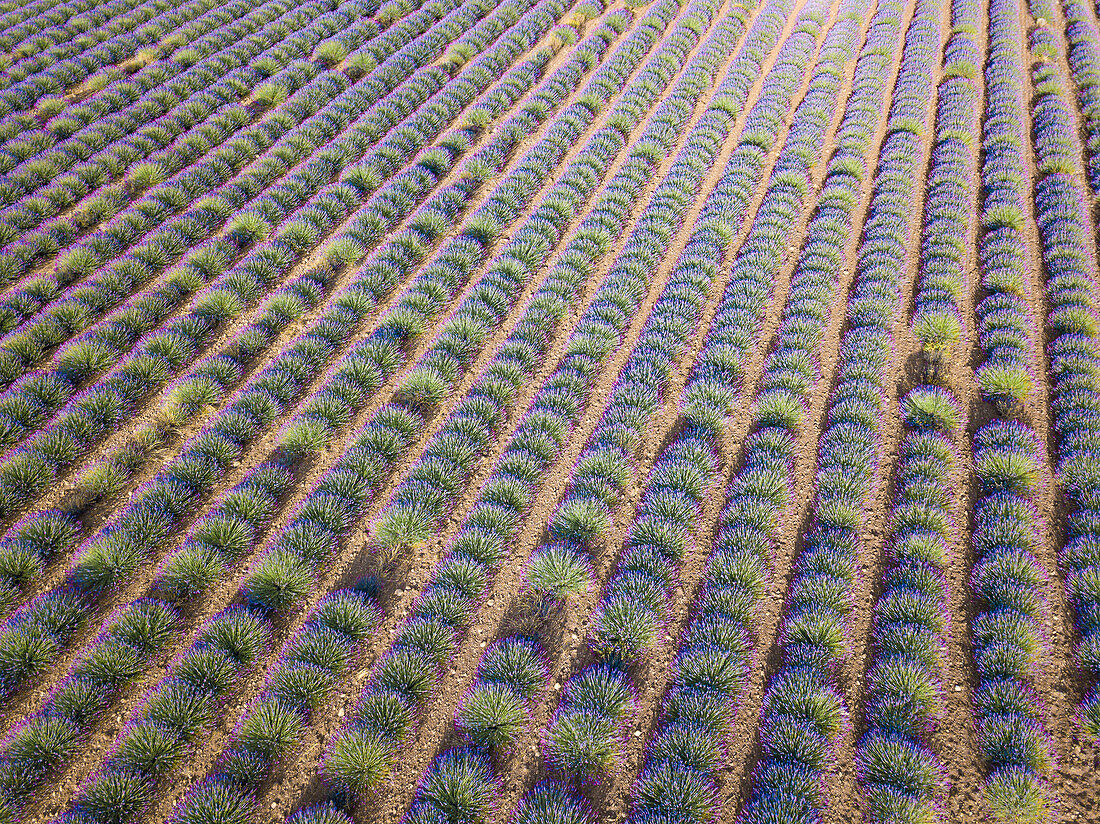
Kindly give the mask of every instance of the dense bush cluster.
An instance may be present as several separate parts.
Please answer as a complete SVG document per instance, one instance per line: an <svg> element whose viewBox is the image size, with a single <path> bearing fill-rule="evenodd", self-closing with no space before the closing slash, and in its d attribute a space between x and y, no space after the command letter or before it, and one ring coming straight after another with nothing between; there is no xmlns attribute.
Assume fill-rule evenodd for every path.
<svg viewBox="0 0 1100 824"><path fill-rule="evenodd" d="M463 699L455 716L455 727L468 745L446 751L435 759L418 785L414 803L405 820L411 824L433 824L438 821L473 822L490 822L499 814L493 803L498 786L490 757L508 752L529 719L531 702L542 693L546 685L546 672L537 643L520 637L510 637L497 642L482 656L474 683Z"/></svg>
<svg viewBox="0 0 1100 824"><path fill-rule="evenodd" d="M245 607L233 606L217 614L199 628L193 645L175 664L172 673L154 688L119 736L112 753L99 771L88 779L73 801L74 818L83 822L123 822L137 818L153 798L158 785L171 771L174 764L198 742L205 727L213 721L223 704L254 664L269 648L271 636L260 615Z"/></svg>
<svg viewBox="0 0 1100 824"><path fill-rule="evenodd" d="M1038 520L1032 501L1037 480L1038 452L1035 436L1027 427L997 420L979 430L974 439L975 471L985 494L975 507L972 539L977 557L970 584L979 607L972 624L976 668L980 685L974 696L980 750L991 771L986 788L992 810L1006 820L1033 820L1041 816L1045 797L1039 782L1050 766L1049 746L1041 719L1041 707L1034 689L1035 677L1041 664L1047 610L1043 588L1046 578L1034 554L1039 538Z"/></svg>
<svg viewBox="0 0 1100 824"><path fill-rule="evenodd" d="M1008 23L1015 13L991 7L989 57L985 68L986 106L982 125L984 157L981 172L983 191L979 253L983 288L989 293L977 304L978 336L985 359L979 373L983 395L998 406L1000 413L1013 413L1031 394L1035 350L1035 332L1028 307L1027 250L1024 229L1027 202L1024 191L1023 108L1019 60L1018 22Z"/></svg>
<svg viewBox="0 0 1100 824"><path fill-rule="evenodd" d="M943 60L943 78L938 88L935 135L928 175L921 242L920 275L916 286L913 331L921 345L926 364L934 378L948 362L957 359L960 332L965 323L959 304L967 285L968 248L972 214L975 170L976 121L979 113L978 77L981 60L972 35L977 17L966 3L953 3L952 15L956 30L946 44ZM977 377L985 395L1003 404L1021 400L1010 392L1002 392L1002 384L1010 382L1004 370L990 363Z"/></svg>
<svg viewBox="0 0 1100 824"><path fill-rule="evenodd" d="M106 630L89 645L69 674L53 692L40 712L26 718L4 743L3 756L4 770L0 775L1 808L7 816L13 816L39 792L57 770L76 755L92 727L115 698L163 653L180 627L179 616L172 608L152 599L142 599L128 605L109 621ZM23 647L30 655L47 653L49 649L31 644Z"/></svg>

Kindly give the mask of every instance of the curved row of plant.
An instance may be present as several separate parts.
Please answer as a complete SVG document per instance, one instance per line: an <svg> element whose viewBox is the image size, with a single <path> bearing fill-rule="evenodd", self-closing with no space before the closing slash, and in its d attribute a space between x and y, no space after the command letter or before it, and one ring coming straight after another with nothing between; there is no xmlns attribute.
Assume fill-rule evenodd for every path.
<svg viewBox="0 0 1100 824"><path fill-rule="evenodd" d="M78 40L79 52L65 57L66 47L61 45L45 49L42 53L8 68L6 87L0 93L0 117L7 118L32 107L46 95L64 91L86 79L91 72L131 57L142 46L162 39L167 26L176 21L185 23L180 33L186 36L188 15L203 4L186 5L178 18L171 3L153 0L127 9L110 23L105 20L101 30L91 24ZM180 40L177 45L183 45L187 40Z"/></svg>
<svg viewBox="0 0 1100 824"><path fill-rule="evenodd" d="M6 68L17 62L24 56L23 44L41 35L47 43L58 44L81 32L79 26L72 23L71 18L87 13L92 26L100 25L109 26L109 21L115 16L124 13L139 3L133 3L128 7L123 3L116 5L105 3L101 6L90 0L34 0L30 2L7 1L0 6L0 49L6 60Z"/></svg>
<svg viewBox="0 0 1100 824"><path fill-rule="evenodd" d="M321 267L288 282L270 295L254 320L245 326L227 348L204 357L184 378L176 382L156 416L160 419L139 429L131 439L85 469L74 492L61 504L65 519L71 522L74 536L80 533L79 518L90 505L111 500L129 484L131 477L144 466L151 452L171 438L173 429L183 424L208 406L231 394L286 328L318 304L326 280L348 264L347 254L361 255L359 242L406 224L407 228L398 232L375 251L335 295L305 333L324 328L334 318L338 320L351 307L362 323L397 284L396 276L404 270L415 271L415 264L440 239L444 228L461 213L476 196L487 169L494 169L507 158L513 145L551 109L550 105L534 114L525 113L508 121L468 164L466 170L456 169L457 162L478 130L466 127L453 130L439 145L449 147L442 155L437 148L422 154L420 161L388 182L368 204L388 221L385 226L363 226L371 234L357 239L353 233L330 242ZM491 117L521 95L543 68L548 56L540 54L509 72L480 103L480 110ZM584 45L578 51L580 63L570 64L555 74L533 100L551 104L560 99L563 87L591 55ZM443 176L452 172L456 180L427 199L410 218L407 210L423 199ZM56 518L58 513L48 512L15 525L5 540L17 538L40 517ZM71 541L56 543L44 561L57 556ZM276 422L264 414L252 436Z"/></svg>
<svg viewBox="0 0 1100 824"><path fill-rule="evenodd" d="M36 109L45 122L33 129L25 130L4 145L6 155L0 168L4 172L0 196L10 233L5 243L37 225L35 221L50 216L50 200L25 203L23 209L11 209L13 202L39 193L55 177L68 170L80 157L81 146L96 146L95 135L101 135L99 149L106 145L110 136L126 136L154 117L164 113L187 94L190 79L195 76L194 64L259 31L291 8L277 5L262 10L235 2L221 8L203 0L192 1L172 14L186 20L186 12L193 7L203 13L184 28L195 46L175 52L171 60L156 61L136 72L102 84L91 97L53 114L50 105ZM6 251L28 266L38 254L47 254L50 247L38 248L45 241L29 234L23 242ZM5 262L5 268L10 275L15 262ZM55 223L56 230L64 231L64 223ZM335 4L325 4L325 12Z"/></svg>
<svg viewBox="0 0 1100 824"><path fill-rule="evenodd" d="M361 322L373 305L379 278L393 273L395 264L410 265L417 256L408 257L412 240L423 253L430 241L475 192L481 176L463 177L431 199L410 222L411 229L390 239L336 297L318 320L304 333L306 337L332 338L332 326L346 327L349 320ZM593 58L615 34L603 28L577 50L575 58L558 70L534 97L532 111L519 113L482 151L484 155L473 160L485 164L491 157L494 167L505 162L509 148L557 106ZM368 341L341 362L335 372L328 376L316 394L314 406L333 402L333 393L347 402L344 409L357 409L382 382L385 374L370 364L374 361L391 374L402 358L392 348L380 354L378 341ZM289 407L289 399L275 400L268 391L272 368L276 374L283 368L276 361L253 386L240 393L227 411L211 424L213 433L223 429L243 444L273 424L280 408ZM213 357L179 388L182 414L194 414L218 385L233 380L235 374L224 357ZM252 335L268 337L283 324L292 322L296 315L277 294L270 302L268 321L259 318ZM435 177L417 165L396 180L411 195L410 185L422 188ZM195 570L196 559L185 553L179 560L189 587L211 579L194 577L204 570L212 572L209 561ZM24 532L48 529L59 520L54 512L45 514L41 526L34 518L12 530L15 546ZM325 436L317 430L316 412L308 403L303 407L305 434L315 442ZM79 533L74 524L49 543L50 555L55 555ZM379 204L387 212L395 211L403 190L399 188ZM355 327L325 344L328 352L339 353L330 346L347 339ZM348 380L363 388L358 394L348 395ZM114 465L108 463L106 477L109 482ZM400 209L390 217L401 218ZM295 354L293 347L283 356ZM305 384L294 391L301 392Z"/></svg>
<svg viewBox="0 0 1100 824"><path fill-rule="evenodd" d="M685 821L709 819L717 802L724 743L730 729L734 707L754 652L755 613L774 575L779 531L789 504L795 455L812 390L821 378L817 352L829 326L829 313L839 287L834 271L842 267L874 135L883 115L883 102L894 54L900 46L903 3L880 3L868 25L836 140L780 319L777 339L755 393L752 432L746 440L741 468L731 477L706 573L670 671L669 685L633 796L630 820L642 822L653 816ZM721 324L714 326L698 362L692 382L734 395L739 379L738 371L714 365L724 345ZM806 176L818 150L813 132L804 134L792 128L789 156L777 165L772 181L789 180L785 172ZM782 205L761 222L758 248L772 248L779 259L788 240ZM782 787L783 771L763 771L757 780L773 790ZM778 191L794 203L806 196L785 182ZM550 801L533 795L527 823ZM795 821L791 804L773 807L780 820ZM807 115L820 118L815 106ZM773 265L766 256L760 268Z"/></svg>
<svg viewBox="0 0 1100 824"><path fill-rule="evenodd" d="M367 3L345 3L334 10L297 19L299 24L320 33L321 39L297 36L249 60L256 50L255 34L242 42L232 37L227 47L198 60L212 45L205 37L187 51L185 72L150 90L125 109L80 130L70 114L53 128L67 137L33 162L49 164L49 183L2 211L8 241L22 235L0 258L6 282L32 269L37 260L65 245L72 246L152 186L167 196L178 182L163 187L166 177L175 175L223 141L206 121L216 112L222 119L231 114L248 122L302 86L322 70L338 68L352 80L358 80L423 31L425 16L430 24L441 16L446 7L430 2L420 15L406 0L392 0L379 10L373 0ZM439 67L452 74L478 49L461 39L449 49ZM69 253L85 246L64 253L65 268L57 274L68 285L89 269ZM225 158L237 168L255 157L247 148ZM30 311L18 305L6 310L6 328ZM360 47L356 60L343 59L351 48Z"/></svg>
<svg viewBox="0 0 1100 824"><path fill-rule="evenodd" d="M1065 17L1065 36L1068 42L1066 57L1075 89L1074 97L1083 132L1085 151L1085 167L1091 192L1100 192L1100 50L1100 36L1095 19L1096 9L1090 9L1078 0L1062 0L1061 6ZM1038 59L1048 59L1058 54L1042 46L1032 52Z"/></svg>
<svg viewBox="0 0 1100 824"><path fill-rule="evenodd" d="M1033 392L1037 331L1032 326L1027 271L1028 248L1024 232L1025 217L1030 211L1023 183L1026 178L1023 142L1026 138L1023 125L1024 111L1019 18L1015 10L992 4L989 12L989 56L985 68L986 108L982 126L984 155L981 172L983 188L979 253L982 285L988 294L975 306L978 317L977 337L986 357L978 375L981 394L1005 416L1019 416Z"/></svg>
<svg viewBox="0 0 1100 824"><path fill-rule="evenodd" d="M748 438L745 468L736 476L700 601L673 667L671 690L634 793L632 820L711 820L717 800L717 780L732 702L746 666L754 603L763 592L771 538L765 530L774 529L786 498L800 413L814 379L813 357L824 331L832 273L821 257L843 254L844 230L834 209L850 209L859 195L859 178L851 175L851 157L844 154L862 142L865 152L875 126L857 121L867 118L868 92L877 100L889 61L884 39L897 41L898 19L881 7L869 33L853 84L856 91L843 120L841 153L834 156L820 202L825 204L810 225L810 235L782 317L780 343L769 358L755 400L756 431ZM835 73L853 51L863 18L847 16L841 9L841 22L832 27L810 92L799 107L787 145L772 175L772 187L733 269L757 268L764 283L774 276L772 258L782 259L789 226L796 221L831 106L835 106L841 76ZM755 312L759 299L739 279L732 284L719 310L685 398L685 413L703 425L680 436L665 454L669 459L653 496L657 514L676 496L681 500L704 491L700 446L722 434L715 426L741 379L736 369L720 368L707 355L740 344ZM650 648L662 629L663 609L627 603L613 586L616 580L643 583L648 571L652 599L674 582L668 577L691 531L686 514L656 530L654 513L645 505L605 598L601 618L617 596L628 619L618 621L612 657L638 666L638 626L648 633L642 649ZM587 756L579 763L612 763L616 733L622 741L625 718L604 717L602 708L585 706L549 734L569 738L596 713L597 732L568 747ZM562 791L539 787L516 820L531 821L551 803L557 808ZM707 416L699 416L686 399L707 395ZM807 324L803 314L818 301L816 323ZM583 810L583 802L575 796L569 804L574 813ZM570 764L564 777L577 781L576 764ZM590 668L577 677L590 680L599 674ZM634 601L646 601L644 592L631 592ZM606 623L597 618L597 637ZM595 695L594 690L582 689L579 696ZM693 446L685 457L678 446Z"/></svg>
<svg viewBox="0 0 1100 824"><path fill-rule="evenodd" d="M941 57L940 6L934 1L918 3L906 37L902 60L894 90L848 305L835 385L827 407L826 427L820 437L811 524L794 567L777 639L782 658L777 670L768 675L760 723L760 754L754 768L751 795L738 820L745 822L817 820L825 804L823 778L833 759L832 748L845 723L845 708L835 679L848 647L849 617L866 502L875 488L884 404L891 394L886 384L893 351L891 332L903 305L900 289L908 259L912 204L920 168L922 136ZM872 815L886 815L889 810L872 808ZM757 552L766 553L772 542L767 540Z"/></svg>
<svg viewBox="0 0 1100 824"><path fill-rule="evenodd" d="M667 625L679 565L690 550L694 524L716 470L713 457L724 433L724 413L732 406L739 388L752 394L760 428L749 437L745 448L773 454L786 444L769 417L792 371L773 357L760 385L739 386L746 377L728 365L743 362L758 333L772 283L779 279L791 226L798 225L815 162L838 99L843 67L853 52L864 21L841 5L837 21L828 31L808 92L799 105L759 211L732 267L738 275L726 290L681 404L690 425L663 452L651 474L645 497L595 615L590 646L601 661L570 678L546 734L546 756L558 776L571 783L606 780L619 766L622 748L633 724L624 701L604 702L595 689L620 667L631 690L638 689L647 658L658 650ZM747 652L737 628L726 593L712 587L693 611L697 617L672 666L672 682L682 698L699 691L719 700L717 704L671 701L680 711L658 727L632 794L630 820L712 821L718 805L716 780L724 734L720 705L723 691L734 690L742 668L736 652ZM779 93L761 95L761 117L749 116L745 136L770 136L760 122L780 122L808 57L821 27L820 10L805 6L788 45L802 44L793 63L776 62ZM782 491L764 461L742 476L745 489L764 488L781 499ZM581 809L584 800L575 794L571 804ZM717 356L735 354L718 368ZM531 812L524 808L517 821L529 820ZM797 300L805 296L795 289L787 297ZM577 729L585 727L588 732L578 741Z"/></svg>
<svg viewBox="0 0 1100 824"><path fill-rule="evenodd" d="M721 432L692 428L663 451L653 471L640 516L597 617L594 647L618 666L639 662L653 646L661 618L652 614L688 541L669 520L690 521L715 470L712 440ZM681 316L688 311L682 302L694 274L701 283L693 287L705 291L705 278L699 277L699 261L713 261L712 276L720 266L731 236L736 233L736 214L744 212L764 155L756 143L745 143L730 157L723 182L710 194L664 296L658 300L632 354L622 374L662 374L662 359L674 356L690 328L690 321L675 331L663 309L679 304ZM603 664L588 668L565 684L565 699L577 711L567 718L558 713L550 744L561 744L565 770L578 780L594 780L612 767L616 723L631 703L628 679L616 668ZM775 66L765 78L760 98L747 118L746 133L767 134L761 127L783 120L774 114L788 107L821 26L813 12L806 12L794 35L780 51ZM629 470L629 464L612 465L606 458L615 456L611 443L637 443L654 407L635 405L641 385L620 381L596 432L604 436L602 456L589 450L578 465L578 475L590 478L589 489L601 480L600 468L620 482ZM586 581L588 562L568 538L532 559L527 574L529 590L544 611ZM527 721L505 714L509 705L492 706L490 691L483 695L476 687L456 714L456 725L471 744L501 756ZM460 820L478 820L489 812L472 804L458 811L444 805L461 774L451 774L454 763L471 764L469 756L460 751L441 754L421 782L414 810L427 815L429 807ZM717 94L730 94L748 75L750 55L767 53L756 44L761 35L775 39L783 23L785 11L772 8L759 15L740 62L729 72ZM710 109L699 123L697 141L709 140L717 149L724 109ZM520 817L543 814L544 792L535 793L537 812L529 799L522 802ZM478 782L479 803L484 806L494 794L491 772ZM725 213L729 191L744 192L739 208ZM564 794L554 800L564 809L577 802ZM717 229L720 214L731 222ZM801 109L805 120L816 119L807 109ZM804 139L811 144L814 132L807 132ZM791 131L801 133L802 119ZM834 101L839 81L831 88ZM481 731L493 731L491 741ZM593 472L582 470L586 460Z"/></svg>
<svg viewBox="0 0 1100 824"><path fill-rule="evenodd" d="M1043 816L1046 793L1042 783L1050 764L1049 742L1043 727L1035 678L1042 665L1043 625L1050 619L1043 591L1045 575L1034 554L1040 542L1039 521L1034 507L1040 457L1038 440L1029 424L996 418L976 432L973 443L975 472L983 493L975 507L971 536L975 560L969 586L979 607L971 623L978 687L973 697L978 727L978 749L991 770L984 789L990 810L1000 820L1037 820ZM989 10L989 57L986 68L987 92L986 116L983 123L982 222L979 250L983 286L989 294L978 303L978 338L985 360L977 372L982 393L1003 418L1021 417L1032 390L1031 379L1036 363L1036 348L1025 265L1027 249L1023 228L1025 209L1022 139L1021 36L1017 7L995 2Z"/></svg>
<svg viewBox="0 0 1100 824"><path fill-rule="evenodd" d="M948 506L961 493L952 474L961 463L952 437L966 423L951 392L930 384L912 389L900 404L903 429L898 454L882 587L873 607L870 660L864 685L863 734L857 746L857 763L874 821L888 821L901 814L919 817L933 815L943 767L929 736L942 716L944 651L947 646L948 597L946 576L955 532ZM968 259L974 209L980 91L976 81L983 61L975 41L979 11L976 2L954 2L951 8L952 33L943 52L943 69L937 95L934 140L927 179L919 266L911 325L924 359L925 379L950 386L964 318L961 300L972 291ZM987 389L996 383L988 379L995 364L987 364L978 374Z"/></svg>
<svg viewBox="0 0 1100 824"><path fill-rule="evenodd" d="M244 553L276 513L279 501L293 484L293 475L274 465L266 465L223 496L211 513L192 530L189 539L157 577L164 608L174 611L173 602L179 602L188 611L189 598L201 593L201 585L218 577L221 559L228 563L235 553ZM65 725L67 734L50 746L38 745L36 767L23 769L19 788L7 788L14 800L23 801L36 790L95 727L96 720L126 687L148 669L154 658L130 653L125 670L106 674L89 670L79 662L36 717L13 737L5 753L12 762L20 763L24 739L38 740L38 727L49 723ZM49 513L22 524L4 546L4 558L32 552L41 559L53 556L77 539L75 523L56 513ZM101 655L95 645L79 659L85 661ZM78 693L80 706L70 706L69 694ZM161 646L178 635L173 630Z"/></svg>
<svg viewBox="0 0 1100 824"><path fill-rule="evenodd" d="M1100 347L1096 338L1098 333L1095 250L1088 227L1091 216L1086 204L1081 148L1062 82L1054 66L1040 60L1031 69L1032 85L1031 116L1036 172L1034 203L1041 244L1046 304L1046 344L1051 384L1051 426L1056 437L1059 478L1070 505L1066 539L1060 558L1070 602L1081 638L1076 650L1090 686L1081 707L1081 721L1091 736L1100 736L1100 490ZM1029 36L1030 54L1035 57L1060 53L1060 39L1045 27L1034 27ZM1032 14L1042 14L1045 6L1035 2Z"/></svg>

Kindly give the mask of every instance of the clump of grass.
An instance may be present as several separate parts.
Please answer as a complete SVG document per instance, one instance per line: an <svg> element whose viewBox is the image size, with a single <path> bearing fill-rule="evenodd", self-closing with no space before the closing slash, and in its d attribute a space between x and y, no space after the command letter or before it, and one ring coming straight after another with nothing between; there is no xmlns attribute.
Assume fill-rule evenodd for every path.
<svg viewBox="0 0 1100 824"><path fill-rule="evenodd" d="M322 767L322 772L328 784L339 791L354 796L361 796L378 786L390 772L394 753L394 745L388 738L369 728L353 728L340 735L328 753Z"/></svg>
<svg viewBox="0 0 1100 824"><path fill-rule="evenodd" d="M550 528L551 534L560 539L573 541L583 544L590 544L598 539L609 527L610 521L607 511L604 506L597 502L586 498L577 497L568 499L561 505L551 520Z"/></svg>
<svg viewBox="0 0 1100 824"><path fill-rule="evenodd" d="M554 543L534 554L529 562L526 574L527 582L532 592L538 596L560 601L580 595L588 589L593 576L587 557L566 543Z"/></svg>
<svg viewBox="0 0 1100 824"><path fill-rule="evenodd" d="M1030 373L1025 367L986 364L978 370L977 378L983 396L997 407L1000 414L1007 417L1016 413L1031 395L1033 383Z"/></svg>
<svg viewBox="0 0 1100 824"><path fill-rule="evenodd" d="M514 824L594 824L596 817L586 803L561 785L556 783L541 783L524 796L515 814Z"/></svg>
<svg viewBox="0 0 1100 824"><path fill-rule="evenodd" d="M961 412L950 393L937 387L923 386L911 390L902 401L902 412L908 425L919 430L938 430L946 432L954 432L960 423Z"/></svg>
<svg viewBox="0 0 1100 824"><path fill-rule="evenodd" d="M1024 769L1010 769L997 770L987 782L984 789L986 801L993 816L997 821L1007 824L1036 824L1047 819L1047 803L1044 791L1037 777Z"/></svg>
<svg viewBox="0 0 1100 824"><path fill-rule="evenodd" d="M958 343L961 333L961 324L957 313L949 311L926 311L920 313L913 321L913 332L920 343L930 368L934 370L940 369L951 351Z"/></svg>
<svg viewBox="0 0 1100 824"><path fill-rule="evenodd" d="M451 821L486 822L492 820L496 790L492 769L487 757L475 751L459 749L446 752L436 759L418 786L414 805L410 815L411 821Z"/></svg>
<svg viewBox="0 0 1100 824"><path fill-rule="evenodd" d="M391 506L382 514L373 526L373 536L380 550L388 557L422 544L429 540L436 531L436 519L431 511L422 507L410 504Z"/></svg>

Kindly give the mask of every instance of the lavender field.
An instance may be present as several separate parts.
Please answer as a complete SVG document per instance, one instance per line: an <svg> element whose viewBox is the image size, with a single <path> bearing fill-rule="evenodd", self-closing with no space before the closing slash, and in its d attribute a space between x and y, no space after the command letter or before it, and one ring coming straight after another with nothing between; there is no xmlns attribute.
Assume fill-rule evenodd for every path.
<svg viewBox="0 0 1100 824"><path fill-rule="evenodd" d="M103 0L0 0L0 820L41 824L851 824L1100 822L1100 31L1097 6L1078 0Z"/></svg>

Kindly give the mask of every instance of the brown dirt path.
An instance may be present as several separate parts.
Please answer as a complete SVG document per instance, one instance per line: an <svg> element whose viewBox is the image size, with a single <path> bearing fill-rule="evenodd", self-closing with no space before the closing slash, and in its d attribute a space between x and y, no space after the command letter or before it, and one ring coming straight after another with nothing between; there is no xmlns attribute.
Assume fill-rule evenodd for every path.
<svg viewBox="0 0 1100 824"><path fill-rule="evenodd" d="M973 650L968 621L973 617L968 582L976 558L971 543L971 515L977 498L972 466L971 445L974 430L989 420L994 410L982 400L975 383L973 370L985 360L978 339L974 307L982 296L978 244L981 200L980 171L984 153L981 147L982 115L971 121L974 137L971 198L966 207L971 217L968 233L968 254L963 264L969 280L957 300L963 324L957 355L947 366L942 383L956 398L967 422L954 435L954 462L949 481L952 494L949 504L951 528L946 570L948 614L946 655L940 675L944 709L938 726L930 735L932 747L942 760L947 779L937 799L953 819L964 820L987 815L983 798L972 698L977 683L973 676ZM987 46L987 28L980 24L974 39L984 66ZM979 114L985 111L984 70L975 82ZM988 0L981 0L979 22L988 20ZM910 346L919 348L909 327Z"/></svg>

